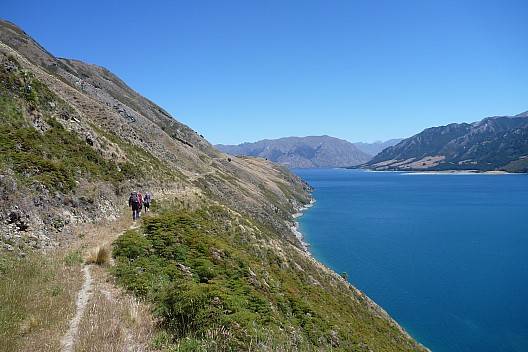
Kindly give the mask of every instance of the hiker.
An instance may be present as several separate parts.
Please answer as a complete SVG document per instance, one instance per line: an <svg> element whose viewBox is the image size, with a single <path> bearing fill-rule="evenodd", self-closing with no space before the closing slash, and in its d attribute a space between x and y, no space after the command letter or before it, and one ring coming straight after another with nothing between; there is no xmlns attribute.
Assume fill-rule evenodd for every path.
<svg viewBox="0 0 528 352"><path fill-rule="evenodd" d="M143 204L143 201L141 193L138 192L138 196L139 206L137 214L137 218L139 218L141 216L141 212Z"/></svg>
<svg viewBox="0 0 528 352"><path fill-rule="evenodd" d="M128 201L129 207L133 208L132 209L132 214L134 222L138 217L139 219L139 208L140 204L139 200L138 193L137 191L133 191L130 196Z"/></svg>
<svg viewBox="0 0 528 352"><path fill-rule="evenodd" d="M150 192L147 192L143 198L143 204L145 209L145 213L147 213L149 211L151 198Z"/></svg>

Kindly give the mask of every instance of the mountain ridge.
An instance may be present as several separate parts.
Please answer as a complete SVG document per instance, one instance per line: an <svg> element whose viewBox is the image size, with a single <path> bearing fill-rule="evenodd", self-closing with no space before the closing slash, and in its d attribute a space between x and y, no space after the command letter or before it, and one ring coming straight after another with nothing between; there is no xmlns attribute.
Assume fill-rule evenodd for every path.
<svg viewBox="0 0 528 352"><path fill-rule="evenodd" d="M336 167L344 167L356 165L366 162L371 156L363 152L351 143L341 139L325 135L323 136L293 137L287 137L276 139L267 139L251 143L244 143L237 145L215 145L216 148L228 154L235 155L243 155L264 158L269 160L291 168L313 168Z"/></svg>
<svg viewBox="0 0 528 352"><path fill-rule="evenodd" d="M524 173L528 172L528 111L512 116L500 116L488 117L472 123L453 123L449 125L429 128L409 138L405 139L396 145L385 149L364 165L365 167L377 170L427 170L434 171L457 170L494 171L519 172Z"/></svg>

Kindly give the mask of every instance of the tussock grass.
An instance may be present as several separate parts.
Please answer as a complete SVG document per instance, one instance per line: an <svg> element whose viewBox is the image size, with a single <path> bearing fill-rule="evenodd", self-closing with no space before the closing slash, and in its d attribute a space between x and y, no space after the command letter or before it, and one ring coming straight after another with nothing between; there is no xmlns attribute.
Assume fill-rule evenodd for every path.
<svg viewBox="0 0 528 352"><path fill-rule="evenodd" d="M91 250L88 256L86 257L85 262L87 264L108 265L110 262L111 256L111 252L110 248L106 245L102 245L104 246L97 247Z"/></svg>
<svg viewBox="0 0 528 352"><path fill-rule="evenodd" d="M128 216L100 225L86 225L83 229L84 236L70 246L45 252L29 251L24 258L0 250L0 351L5 352L33 351L61 351L61 341L68 330L71 319L75 316L77 299L83 283L82 267L87 259L83 255L87 248L93 248L93 257L89 254L93 263L108 264L110 259L110 246L99 244L110 243L130 222ZM78 333L75 337L75 351L148 351L150 340L156 325L148 307L136 299L117 290L108 275L106 265L91 266L93 294L84 313Z"/></svg>

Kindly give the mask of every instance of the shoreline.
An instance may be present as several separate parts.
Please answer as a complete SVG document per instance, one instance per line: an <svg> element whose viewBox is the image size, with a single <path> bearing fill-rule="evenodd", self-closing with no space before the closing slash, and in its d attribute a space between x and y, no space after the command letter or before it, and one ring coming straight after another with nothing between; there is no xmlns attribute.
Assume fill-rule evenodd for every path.
<svg viewBox="0 0 528 352"><path fill-rule="evenodd" d="M304 241L304 234L299 229L301 224L295 219L305 216L303 212L311 208L315 205L316 201L314 198L310 198L310 203L298 209L298 212L292 215L293 221L293 226L290 227L292 231L301 244L303 252L322 270L328 272L336 278L343 279L337 272L323 264L319 259L315 258L309 250L310 244ZM390 315L387 312L384 308L351 283L346 281L349 286L355 293L363 298L371 309L376 312L378 316L386 319L401 332L409 338L415 341L426 351L432 351L414 337Z"/></svg>
<svg viewBox="0 0 528 352"><path fill-rule="evenodd" d="M293 226L289 227L295 236L299 241L304 251L310 256L312 256L312 255L309 250L310 244L304 241L304 234L299 230L300 228L300 224L296 219L303 216L304 214L303 212L311 208L315 205L316 201L314 198L310 198L310 203L300 208L297 212L292 215L293 221Z"/></svg>
<svg viewBox="0 0 528 352"><path fill-rule="evenodd" d="M518 173L511 173L504 171L500 171L496 170L492 171L488 171L466 170L456 170L434 171L403 171L403 170L399 172L405 172L406 174L427 175L513 175Z"/></svg>
<svg viewBox="0 0 528 352"><path fill-rule="evenodd" d="M510 173L497 171L475 172L469 171L400 171L398 172L403 172L404 175L515 175L514 173Z"/></svg>
<svg viewBox="0 0 528 352"><path fill-rule="evenodd" d="M397 172L409 174L434 175L523 175L526 173L516 173L499 170L480 171L478 170L443 170L439 171L435 170L403 170L405 169L397 170L388 170L366 169L350 169L353 170L363 170L369 172Z"/></svg>

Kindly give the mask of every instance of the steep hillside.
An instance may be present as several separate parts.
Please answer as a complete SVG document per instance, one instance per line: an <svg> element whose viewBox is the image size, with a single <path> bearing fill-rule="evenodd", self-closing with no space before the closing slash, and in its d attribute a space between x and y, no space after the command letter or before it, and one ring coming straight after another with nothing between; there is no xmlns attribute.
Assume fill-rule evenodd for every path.
<svg viewBox="0 0 528 352"><path fill-rule="evenodd" d="M172 118L166 111L139 95L105 68L72 60L55 58L15 25L0 20L0 204L3 210L0 214L0 351L96 350L139 350L215 351L220 350L292 351L349 350L424 350L379 307L342 278L310 257L295 234L293 214L311 201L311 187L283 167L260 158L226 156L214 148L198 134ZM152 211L133 224L126 202L132 188L153 193ZM115 294L114 281L150 307L150 327L139 331L147 314L125 294Z"/></svg>
<svg viewBox="0 0 528 352"><path fill-rule="evenodd" d="M487 171L528 172L528 117L526 112L515 116L488 117L481 121L470 124L465 123L459 124L454 123L446 126L429 128L420 133L384 150L367 163L367 167L378 170L468 170Z"/></svg>
<svg viewBox="0 0 528 352"><path fill-rule="evenodd" d="M337 167L346 167L364 163L372 157L361 151L352 144L346 141L327 136L312 136L310 137L290 137L273 140L264 140L253 143L245 143L238 145L215 145L218 149L228 154L235 155L243 155L264 158L281 164L290 168L314 168Z"/></svg>
<svg viewBox="0 0 528 352"><path fill-rule="evenodd" d="M237 209L243 210L268 223L284 234L289 228L284 221L275 221L277 213L287 222L291 212L308 198L306 185L292 174L287 174L275 165L266 165L270 172L264 175L253 164L241 158L229 158L215 149L204 139L188 127L176 121L161 108L134 92L119 79L104 68L72 60L56 59L15 26L7 22L0 22L0 33L4 83L3 87L8 94L4 96L5 103L13 107L3 119L12 121L10 129L15 130L17 126L34 127L44 133L53 125L50 119L58 122L57 126L75 134L80 146L87 147L105 162L116 166L129 173L116 181L120 183L116 190L103 190L106 198L115 195L123 197L133 187L159 188L159 192L169 191L174 188L196 187L216 199L220 199ZM34 226L46 225L47 218L39 220L41 212L28 200L28 209L18 209L15 217L30 218ZM73 179L83 187L108 187L91 176L78 173ZM72 219L71 210L65 215L57 215L56 223L69 223L77 220L75 215ZM86 201L95 206L102 206L101 201L92 198L100 191L96 189ZM110 211L123 202L114 197L107 205ZM56 202L53 196L42 204L62 208L62 204ZM59 145L53 159L58 164L62 152ZM287 195L276 186L277 179L288 190ZM82 215L98 217L101 212L93 211ZM43 159L50 158L42 151L36 151ZM27 165L19 165L17 170L23 171ZM48 225L45 231L55 232ZM51 192L48 186L42 192ZM287 197L293 196L293 201Z"/></svg>

